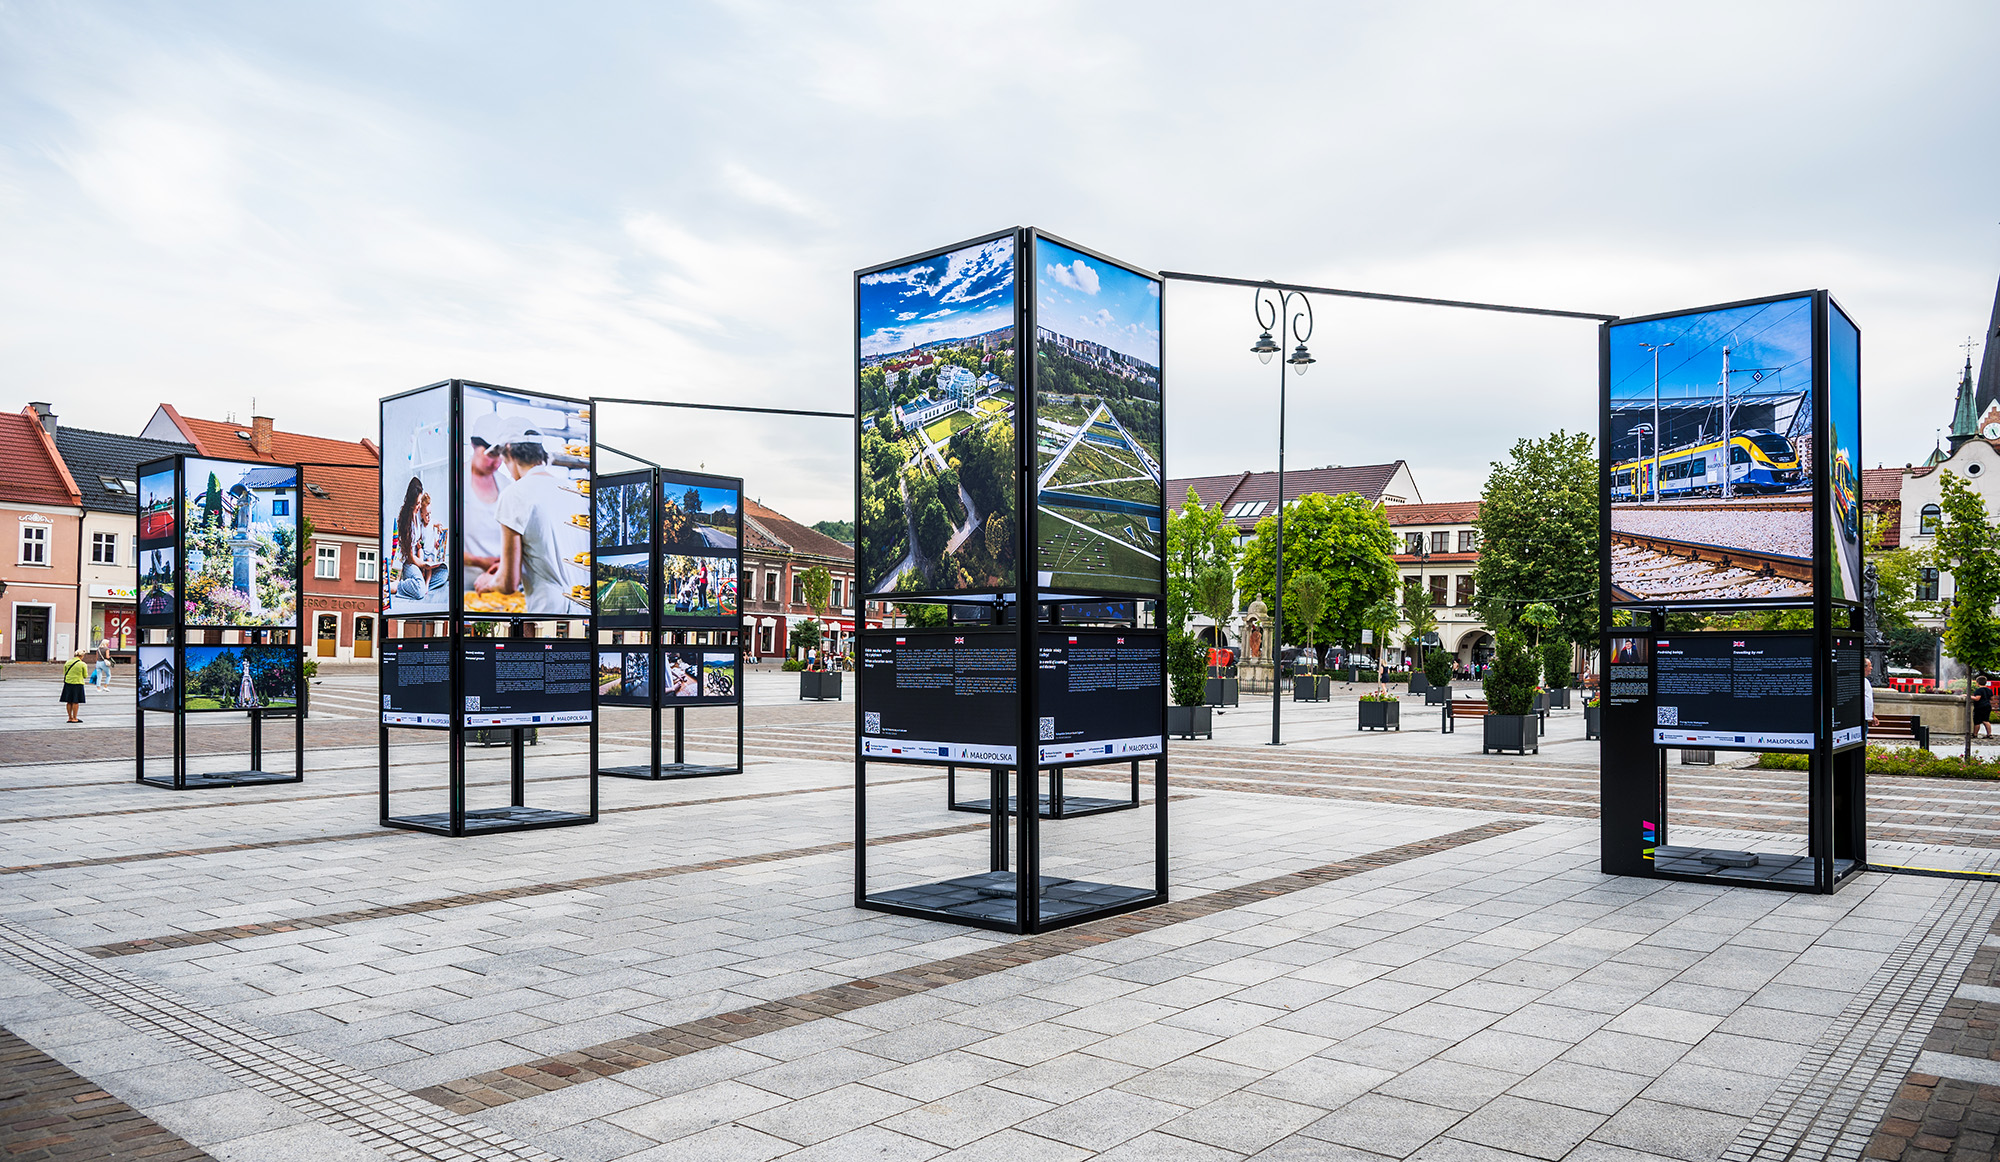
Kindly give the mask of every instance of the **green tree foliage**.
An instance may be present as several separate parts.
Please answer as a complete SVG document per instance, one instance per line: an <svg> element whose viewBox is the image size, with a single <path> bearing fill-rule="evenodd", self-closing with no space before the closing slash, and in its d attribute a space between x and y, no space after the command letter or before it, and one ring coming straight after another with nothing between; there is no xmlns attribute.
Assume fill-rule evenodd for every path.
<svg viewBox="0 0 2000 1162"><path fill-rule="evenodd" d="M1011 422L997 421L978 428L966 428L955 434L950 441L950 454L959 463L958 474L981 513L1011 511L1013 507L1015 430Z"/></svg>
<svg viewBox="0 0 2000 1162"><path fill-rule="evenodd" d="M815 565L801 574L801 586L804 602L816 618L823 617L831 599L832 575L823 565Z"/></svg>
<svg viewBox="0 0 2000 1162"><path fill-rule="evenodd" d="M1474 573L1475 609L1490 626L1512 626L1528 605L1542 601L1556 606L1560 618L1553 628L1569 640L1595 640L1598 630L1598 464L1592 437L1559 431L1538 440L1518 440L1505 462L1495 462L1482 492L1478 526L1481 535L1480 559Z"/></svg>
<svg viewBox="0 0 2000 1162"><path fill-rule="evenodd" d="M1534 703L1536 683L1536 667L1522 634L1515 629L1503 628L1496 633L1496 652L1482 682L1491 713L1506 715L1522 715L1531 712Z"/></svg>
<svg viewBox="0 0 2000 1162"><path fill-rule="evenodd" d="M1195 596L1195 580L1206 571L1216 568L1228 571L1236 558L1235 525L1223 515L1221 504L1205 509L1191 486L1183 506L1169 512L1165 537L1167 561L1166 625L1184 632L1194 612L1206 612Z"/></svg>
<svg viewBox="0 0 2000 1162"><path fill-rule="evenodd" d="M203 523L212 526L223 522L223 506L218 476L211 471L208 478L204 502Z"/></svg>
<svg viewBox="0 0 2000 1162"><path fill-rule="evenodd" d="M690 486L686 490L681 499L681 505L684 511L690 514L700 514L703 510L702 498L698 488Z"/></svg>
<svg viewBox="0 0 2000 1162"><path fill-rule="evenodd" d="M789 642L793 649L802 652L817 649L821 642L821 629L818 621L809 619L800 622L790 631Z"/></svg>
<svg viewBox="0 0 2000 1162"><path fill-rule="evenodd" d="M1400 620L1409 626L1405 642L1405 650L1414 655L1419 649L1423 638L1437 630L1438 623L1430 595L1424 586L1414 583L1405 587L1400 609Z"/></svg>
<svg viewBox="0 0 2000 1162"><path fill-rule="evenodd" d="M1551 689L1565 689L1571 684L1573 655L1571 644L1565 640L1555 639L1544 642L1541 647L1541 661L1545 685Z"/></svg>
<svg viewBox="0 0 2000 1162"><path fill-rule="evenodd" d="M955 526L963 523L967 514L960 492L960 482L957 472L948 467L936 476L936 488L939 499L943 501Z"/></svg>
<svg viewBox="0 0 2000 1162"><path fill-rule="evenodd" d="M1520 625L1528 627L1529 631L1528 639L1531 648L1538 647L1544 633L1560 624L1560 615L1554 606L1544 602L1533 602L1521 610L1517 620Z"/></svg>
<svg viewBox="0 0 2000 1162"><path fill-rule="evenodd" d="M855 524L851 521L822 520L810 526L815 530L836 540L852 544L855 538Z"/></svg>
<svg viewBox="0 0 2000 1162"><path fill-rule="evenodd" d="M1424 659L1424 671L1431 684L1438 686L1448 685L1453 677L1454 660L1452 655L1442 649L1433 651Z"/></svg>
<svg viewBox="0 0 2000 1162"><path fill-rule="evenodd" d="M1208 616L1218 628L1227 624L1234 599L1234 579L1226 566L1211 563L1198 572L1193 581L1190 596L1196 611Z"/></svg>
<svg viewBox="0 0 2000 1162"><path fill-rule="evenodd" d="M1945 650L1974 673L1990 673L2000 668L2000 620L1994 611L2000 603L2000 533L1991 522L1980 493L1955 474L1945 470L1940 478L1940 505L1943 517L1933 548L1939 566L1950 570L1954 595L1947 613L1943 641ZM1968 729L1965 754L1970 757L1971 737ZM1969 709L1972 686L1968 681L1966 691Z"/></svg>
<svg viewBox="0 0 2000 1162"><path fill-rule="evenodd" d="M1300 497L1285 509L1285 557L1288 589L1294 571L1313 571L1324 577L1329 588L1326 606L1312 627L1313 640L1353 646L1378 603L1394 594L1398 575L1392 558L1398 543L1381 509L1357 494L1330 495L1314 493ZM1245 595L1271 601L1277 537L1274 515L1259 521L1253 540L1241 551L1238 587ZM1288 611L1284 621L1288 639L1304 640L1306 633L1295 613Z"/></svg>
<svg viewBox="0 0 2000 1162"><path fill-rule="evenodd" d="M896 607L909 626L920 628L934 628L946 626L949 619L947 607L941 604L925 603L899 603Z"/></svg>
<svg viewBox="0 0 2000 1162"><path fill-rule="evenodd" d="M929 500L918 509L916 530L919 548L924 557L935 562L944 554L954 528L942 502L933 493Z"/></svg>
<svg viewBox="0 0 2000 1162"><path fill-rule="evenodd" d="M1199 640L1179 630L1169 630L1167 647L1167 666L1170 685L1175 703L1182 706L1202 705L1206 699L1206 656Z"/></svg>
<svg viewBox="0 0 2000 1162"><path fill-rule="evenodd" d="M1305 645L1309 648L1314 644L1314 628L1324 614L1328 602L1330 587L1324 575L1312 570L1301 570L1287 578L1286 607L1295 613L1302 628Z"/></svg>

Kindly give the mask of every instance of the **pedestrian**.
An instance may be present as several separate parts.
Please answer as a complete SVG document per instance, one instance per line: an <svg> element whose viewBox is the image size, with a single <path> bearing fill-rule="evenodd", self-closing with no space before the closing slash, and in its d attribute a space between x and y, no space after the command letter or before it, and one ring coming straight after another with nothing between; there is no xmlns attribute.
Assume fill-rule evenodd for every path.
<svg viewBox="0 0 2000 1162"><path fill-rule="evenodd" d="M100 640L97 649L97 657L92 672L93 683L103 689L110 688L113 662L113 644L107 635Z"/></svg>
<svg viewBox="0 0 2000 1162"><path fill-rule="evenodd" d="M1982 738L1993 738L1991 719L1993 707L1993 689L1991 684L1983 678L1973 678L1973 728Z"/></svg>
<svg viewBox="0 0 2000 1162"><path fill-rule="evenodd" d="M84 684L88 675L90 662L94 656L94 652L90 654L75 652L65 666L62 691L59 699L65 706L68 723L80 723L79 710L85 699Z"/></svg>

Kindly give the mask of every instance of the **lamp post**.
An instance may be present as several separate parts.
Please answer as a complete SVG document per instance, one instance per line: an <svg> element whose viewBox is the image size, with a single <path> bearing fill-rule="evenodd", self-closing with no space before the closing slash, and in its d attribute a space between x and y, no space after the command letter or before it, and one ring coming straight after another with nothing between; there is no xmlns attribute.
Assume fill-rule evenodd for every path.
<svg viewBox="0 0 2000 1162"><path fill-rule="evenodd" d="M1651 429L1654 436L1654 458L1651 471L1649 494L1655 503L1658 499L1658 476L1660 469L1660 403L1659 356L1662 349L1673 346L1672 342L1658 344L1644 343L1638 344L1651 352L1653 365L1653 423ZM1727 439L1725 435L1725 458L1724 475L1727 480ZM1639 449L1642 462L1644 453L1643 441Z"/></svg>
<svg viewBox="0 0 2000 1162"><path fill-rule="evenodd" d="M1274 629L1272 746L1282 745L1281 718L1283 691L1281 678L1284 625L1284 541L1283 518L1285 504L1284 471L1286 392L1285 365L1301 376L1314 361L1305 344L1313 330L1313 317L1309 299L1301 292L1258 288L1253 295L1255 313L1262 332L1251 350L1266 365L1283 350L1281 340L1273 336L1274 328L1280 337L1288 337L1297 344L1280 369L1280 382L1278 426L1276 549L1274 567Z"/></svg>
<svg viewBox="0 0 2000 1162"><path fill-rule="evenodd" d="M1425 575L1429 554L1427 534L1422 531L1413 534L1416 538L1414 555L1418 558L1419 572L1419 600L1429 601ZM1419 668L1422 660L1422 644L1419 640L1416 652Z"/></svg>

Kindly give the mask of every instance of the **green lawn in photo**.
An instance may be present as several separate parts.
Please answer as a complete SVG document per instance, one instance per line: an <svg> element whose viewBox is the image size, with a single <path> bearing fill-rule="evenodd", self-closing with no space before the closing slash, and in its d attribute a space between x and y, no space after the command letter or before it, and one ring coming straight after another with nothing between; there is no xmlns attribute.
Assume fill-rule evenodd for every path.
<svg viewBox="0 0 2000 1162"><path fill-rule="evenodd" d="M925 433L932 442L942 444L959 431L981 421L982 417L976 417L962 410L955 410L926 427Z"/></svg>
<svg viewBox="0 0 2000 1162"><path fill-rule="evenodd" d="M1155 589L1159 583L1160 561L1150 553L1158 551L1157 537L1150 535L1140 519L1124 515L1065 511L1059 516L1044 508L1037 513L1038 555L1040 567L1052 574L1051 585L1098 589ZM1136 545L1126 538L1124 529L1130 526L1141 544Z"/></svg>
<svg viewBox="0 0 2000 1162"><path fill-rule="evenodd" d="M598 598L599 612L607 613L645 612L649 605L649 593L646 586L635 581L622 579L600 583Z"/></svg>

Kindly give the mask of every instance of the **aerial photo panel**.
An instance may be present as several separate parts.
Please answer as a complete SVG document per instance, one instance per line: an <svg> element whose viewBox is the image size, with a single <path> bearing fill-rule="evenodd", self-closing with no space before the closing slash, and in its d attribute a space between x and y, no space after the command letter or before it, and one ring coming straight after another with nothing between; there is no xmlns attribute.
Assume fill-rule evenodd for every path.
<svg viewBox="0 0 2000 1162"><path fill-rule="evenodd" d="M1814 297L1802 296L1615 324L1608 327L1608 438L1604 453L1609 503L1612 598L1615 602L1749 604L1811 600L1814 563Z"/></svg>
<svg viewBox="0 0 2000 1162"><path fill-rule="evenodd" d="M1158 593L1162 582L1163 494L1163 421L1161 387L1161 291L1160 282L1039 236L1035 242L1036 296L1036 537L1040 587L1066 592Z"/></svg>
<svg viewBox="0 0 2000 1162"><path fill-rule="evenodd" d="M865 593L941 594L1005 590L1015 586L1018 507L1015 466L1018 366L1015 238L1012 234L860 276L857 289L861 505L857 530L860 585Z"/></svg>

